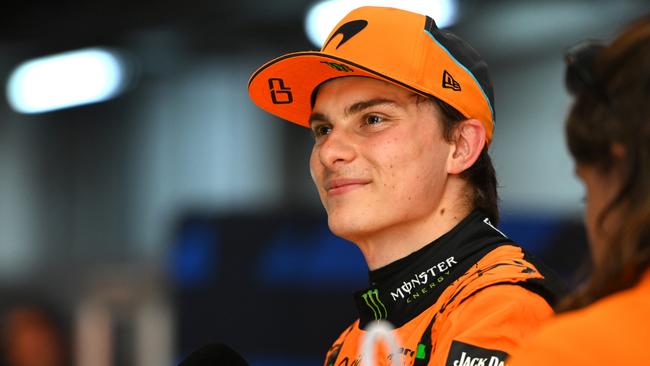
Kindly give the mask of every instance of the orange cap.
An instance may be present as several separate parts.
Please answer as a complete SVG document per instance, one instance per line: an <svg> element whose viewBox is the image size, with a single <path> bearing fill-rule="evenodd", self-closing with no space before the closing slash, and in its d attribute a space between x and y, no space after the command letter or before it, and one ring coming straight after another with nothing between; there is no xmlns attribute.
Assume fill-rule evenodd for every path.
<svg viewBox="0 0 650 366"><path fill-rule="evenodd" d="M480 120L485 127L488 144L492 139L494 125L493 96L492 85L487 74L487 65L473 48L449 31L438 29L434 21L429 17L399 9L382 7L362 7L352 11L343 18L332 31L320 52L310 51L291 53L269 61L254 72L249 81L248 89L251 99L261 108L288 121L307 127L312 108L312 94L319 85L330 79L346 76L364 76L386 81L428 97L434 96L452 106L466 117Z"/></svg>

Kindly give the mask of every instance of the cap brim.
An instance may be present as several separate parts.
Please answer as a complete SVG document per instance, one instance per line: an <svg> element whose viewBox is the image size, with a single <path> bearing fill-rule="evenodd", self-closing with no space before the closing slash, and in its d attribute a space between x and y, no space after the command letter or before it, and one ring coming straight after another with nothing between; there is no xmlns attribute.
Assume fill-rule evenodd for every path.
<svg viewBox="0 0 650 366"><path fill-rule="evenodd" d="M369 77L385 81L407 89L424 96L431 97L429 94L405 84L374 70L369 69L348 60L316 51L307 51L288 54L272 60L260 67L251 77L248 85L249 93L253 101L261 108L270 113L289 121L309 128L309 118L312 107L312 96L317 87L329 80L341 77L356 76Z"/></svg>

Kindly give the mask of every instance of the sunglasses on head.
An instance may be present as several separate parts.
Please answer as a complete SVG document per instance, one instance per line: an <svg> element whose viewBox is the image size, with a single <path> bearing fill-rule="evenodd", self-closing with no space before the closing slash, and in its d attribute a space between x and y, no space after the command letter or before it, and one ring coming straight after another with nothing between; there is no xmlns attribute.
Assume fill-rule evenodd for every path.
<svg viewBox="0 0 650 366"><path fill-rule="evenodd" d="M611 106L611 100L604 89L596 79L594 75L594 64L596 59L605 46L601 41L587 40L579 43L571 47L566 51L564 56L566 67L565 81L569 92L576 96L586 91L591 93L597 96Z"/></svg>

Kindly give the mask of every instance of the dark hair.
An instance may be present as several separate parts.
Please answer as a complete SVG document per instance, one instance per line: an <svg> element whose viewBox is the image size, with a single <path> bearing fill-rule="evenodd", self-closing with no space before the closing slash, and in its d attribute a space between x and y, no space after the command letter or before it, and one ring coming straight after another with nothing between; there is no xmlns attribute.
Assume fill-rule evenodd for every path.
<svg viewBox="0 0 650 366"><path fill-rule="evenodd" d="M489 155L487 144L481 152L475 163L469 168L459 175L468 181L474 189L471 199L474 208L478 208L482 210L486 213L492 224L497 225L499 221L497 182L496 173ZM454 138L454 132L458 125L467 118L452 106L436 98L430 98L438 108L442 117L443 135L446 141L451 142Z"/></svg>
<svg viewBox="0 0 650 366"><path fill-rule="evenodd" d="M567 58L567 87L576 97L566 124L566 133L569 150L577 163L592 167L603 173L618 174L621 180L620 189L598 218L596 224L603 242L588 279L580 290L566 299L560 308L566 310L583 307L610 294L629 288L637 283L650 264L650 17L647 16L629 27L608 46L583 47L582 54ZM621 216L616 221L617 226L608 232L602 231L604 219L616 209ZM622 147L625 156L615 156L612 149L616 146ZM584 57L589 51L592 56Z"/></svg>

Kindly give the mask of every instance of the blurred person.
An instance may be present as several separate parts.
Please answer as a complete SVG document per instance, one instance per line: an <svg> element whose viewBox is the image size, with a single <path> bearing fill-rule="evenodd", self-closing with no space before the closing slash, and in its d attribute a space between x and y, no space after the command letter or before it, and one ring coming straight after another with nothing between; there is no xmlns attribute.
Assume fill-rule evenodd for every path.
<svg viewBox="0 0 650 366"><path fill-rule="evenodd" d="M566 80L568 89L575 97L566 125L568 147L575 161L575 172L586 188L585 224L592 253L593 268L585 285L561 303L562 314L551 320L521 349L514 354L509 366L528 365L650 365L647 352L650 335L650 47L650 16L646 16L627 28L609 45L593 41L584 42L572 48L567 54Z"/></svg>
<svg viewBox="0 0 650 366"><path fill-rule="evenodd" d="M0 318L0 366L70 366L70 355L67 349L68 344L63 327L55 314L50 308L36 301L15 301L10 305L6 306Z"/></svg>
<svg viewBox="0 0 650 366"><path fill-rule="evenodd" d="M340 335L326 355L325 365L353 365L365 362L360 347L368 326L379 320L391 322L400 355L378 350L377 358L384 365L400 357L405 365L466 365L485 359L499 363L530 333L553 314L551 305L560 288L559 281L493 225L498 224L497 181L488 152L494 129L493 92L486 64L472 47L449 31L438 29L432 18L402 10L382 7L363 7L350 12L332 31L320 52L296 52L275 59L258 68L249 81L249 95L258 106L291 122L310 128L315 139L310 160L311 175L328 216L329 229L335 234L358 245L369 267L369 288L354 294L359 318Z"/></svg>

